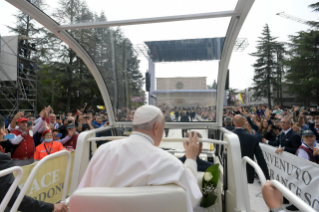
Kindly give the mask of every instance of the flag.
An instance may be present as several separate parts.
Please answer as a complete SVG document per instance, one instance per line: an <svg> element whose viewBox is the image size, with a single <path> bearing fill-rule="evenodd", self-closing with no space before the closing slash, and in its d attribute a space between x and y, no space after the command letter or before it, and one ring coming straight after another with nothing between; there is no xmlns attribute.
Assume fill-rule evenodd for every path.
<svg viewBox="0 0 319 212"><path fill-rule="evenodd" d="M243 101L241 93L240 93L236 95L235 98L241 101L242 104L243 102Z"/></svg>
<svg viewBox="0 0 319 212"><path fill-rule="evenodd" d="M105 107L100 105L97 105L97 108L101 110L104 110Z"/></svg>

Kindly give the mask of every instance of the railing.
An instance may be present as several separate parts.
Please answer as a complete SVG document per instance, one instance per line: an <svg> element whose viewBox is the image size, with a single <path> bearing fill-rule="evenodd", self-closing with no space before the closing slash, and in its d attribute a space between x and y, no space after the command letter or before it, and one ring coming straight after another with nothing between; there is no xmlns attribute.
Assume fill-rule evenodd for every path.
<svg viewBox="0 0 319 212"><path fill-rule="evenodd" d="M127 136L107 136L105 137L100 137L87 139L87 141L93 141L110 140L117 140L127 138ZM218 140L212 139L199 138L199 142L213 143L218 144L228 145L229 144L225 141ZM175 138L165 137L164 139L163 137L161 141L166 142L177 142L188 141L188 138Z"/></svg>
<svg viewBox="0 0 319 212"><path fill-rule="evenodd" d="M107 130L112 129L112 126L106 126L108 127L103 127L80 133L80 134L77 141L77 146L74 160L74 164L73 166L71 186L69 196L71 196L76 189L77 189L81 179L84 174L89 163L89 148L90 150L89 142L94 141L100 140L101 137L96 137L96 133L99 133ZM97 145L92 145L92 150L94 150L96 146ZM69 198L65 201L68 203Z"/></svg>
<svg viewBox="0 0 319 212"><path fill-rule="evenodd" d="M67 157L67 162L65 178L64 183L64 188L62 194L62 202L65 202L67 190L68 190L68 184L70 172L71 164L71 156L70 152L66 150L62 150L62 151L57 152L49 155L40 160L33 169L30 174L21 191L14 204L10 211L10 212L14 212L17 211L18 208L27 191L35 176L40 167L47 161L51 159L62 155L66 155Z"/></svg>
<svg viewBox="0 0 319 212"><path fill-rule="evenodd" d="M223 182L226 183L227 187L225 194L227 203L229 203L232 205L226 205L226 207L233 208L237 211L251 211L250 204L247 205L247 201L249 202L249 196L243 195L243 190L248 194L248 190L247 183L243 185L243 181L247 178L245 178L241 175L235 175L241 165L241 160L242 158L240 148L241 148L238 136L230 131L222 127L218 129L223 133L219 136L223 137L223 140L228 143L227 149L225 150L227 154L228 158L227 163L222 165L227 166L227 177L226 175L227 182ZM230 211L227 208L226 211ZM234 209L229 209L232 210Z"/></svg>
<svg viewBox="0 0 319 212"><path fill-rule="evenodd" d="M125 138L127 138L127 136L116 136L100 137L96 137L96 133L102 132L106 130L111 129L111 126L107 126L109 127L105 127L92 130L84 132L82 132L78 138L77 145L77 147L73 169L72 179L70 192L70 196L77 188L82 178L89 163L89 152L87 151L89 148L89 142L105 140L115 140ZM219 144L228 145L228 142L224 141L217 140L211 139L205 139L201 138L203 139L198 139L202 142L212 143ZM163 138L162 141L181 141L188 140L188 138Z"/></svg>
<svg viewBox="0 0 319 212"><path fill-rule="evenodd" d="M279 191L281 191L283 195L284 196L300 210L298 211L315 212L317 211L311 207L303 201L297 196L287 188L278 181L276 180L271 180L271 184L276 187Z"/></svg>
<svg viewBox="0 0 319 212"><path fill-rule="evenodd" d="M1 203L0 208L0 212L3 212L5 209L15 191L23 175L23 170L22 168L18 166L16 166L0 171L0 177L7 175L16 171L17 172L17 176L16 176L14 181L10 187L10 189L9 189Z"/></svg>
<svg viewBox="0 0 319 212"><path fill-rule="evenodd" d="M242 158L242 165L241 165L243 185L248 185L247 184L247 178L246 167L246 163L249 163L255 170L261 182L261 186L263 187L266 182L266 179L263 172L260 167L259 167L257 163L256 163L248 157L246 156ZM249 212L251 212L250 203L249 198L245 198L246 211ZM246 186L246 188L242 191L244 192L244 196L249 197L248 187Z"/></svg>
<svg viewBox="0 0 319 212"><path fill-rule="evenodd" d="M287 199L289 199L291 203L297 207L300 211L315 212L317 211L315 210L303 201L297 196L278 181L276 180L271 180L271 184L277 188ZM257 163L250 159L249 157L245 156L242 160L242 168L243 184L247 184L246 163L249 163L255 170L261 182L261 186L263 187L266 183L266 179L263 173L263 172ZM251 212L250 205L249 199L246 199L245 203L247 209L246 210L247 212ZM244 194L245 196L249 196L248 191L248 189L244 189Z"/></svg>

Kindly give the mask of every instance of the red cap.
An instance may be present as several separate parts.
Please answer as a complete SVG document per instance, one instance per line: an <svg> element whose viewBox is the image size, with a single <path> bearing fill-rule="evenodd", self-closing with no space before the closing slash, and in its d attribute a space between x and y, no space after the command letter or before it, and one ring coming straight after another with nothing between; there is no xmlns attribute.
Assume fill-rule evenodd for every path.
<svg viewBox="0 0 319 212"><path fill-rule="evenodd" d="M28 119L26 118L19 118L17 122L18 123L25 122L23 121L28 121Z"/></svg>
<svg viewBox="0 0 319 212"><path fill-rule="evenodd" d="M47 130L42 133L42 136L43 138L45 134L49 132L53 133L52 132L49 128L48 130Z"/></svg>

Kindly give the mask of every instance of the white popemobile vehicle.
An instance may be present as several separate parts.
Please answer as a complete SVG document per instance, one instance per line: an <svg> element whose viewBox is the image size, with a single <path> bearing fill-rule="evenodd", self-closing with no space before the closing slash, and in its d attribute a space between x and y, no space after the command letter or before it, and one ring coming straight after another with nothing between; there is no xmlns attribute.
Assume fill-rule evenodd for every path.
<svg viewBox="0 0 319 212"><path fill-rule="evenodd" d="M72 186L69 193L64 189L61 201L68 204L70 211L79 212L90 211L94 212L103 211L117 212L128 211L171 211L177 212L186 210L186 199L184 190L180 186L172 185L117 188L103 188L77 189L83 175L96 148L96 141L120 139L132 126L132 122L121 121L120 114L123 107L128 107L134 94L128 86L125 61L121 72L115 68L115 50L119 51L113 39L114 35L112 28L121 26L127 33L141 31L145 34L160 34L156 26L166 29L169 35L164 37L165 41L150 41L138 47L140 55L145 56L150 76L146 84L150 82L148 103L161 107L165 104L178 110L183 110L207 107L207 117L198 116L194 111L191 122L178 122L173 113L168 113L173 120L166 123L165 128L169 129L168 136L164 136L160 147L177 156L183 155L182 148L182 131L191 130L197 131L204 137L200 139L204 144L201 158L219 163L220 176L217 188L218 195L216 205L210 209L195 208L196 211L244 212L252 212L246 174L246 162L253 166L261 182L259 192L266 179L258 165L247 157L241 158L240 144L237 136L223 127L223 110L228 67L238 35L255 0L238 0L229 10L202 13L208 8L204 8L197 2L188 10L184 10L181 5L180 11L166 12L167 16L160 15L161 10L146 4L143 13L151 8L153 14L159 14L158 17L144 18L139 17L139 11L135 16L124 19L113 19L93 22L56 19L59 15L53 17L49 16L49 11L38 9L36 1L16 0L5 0L30 16L66 43L83 61L92 74L101 92L105 107L108 112L109 126L82 132L78 138L73 169L71 170L71 157L69 151L63 151L47 156L37 164L29 176L22 190L11 211L16 211L31 183L38 169L49 160L60 155L67 155L68 161L65 179L69 179L69 175L73 174L71 182L65 181L64 187ZM206 78L211 77L209 73L201 79L195 79L186 74L171 75L167 74L155 79L155 63L193 61L197 60L218 60L219 63L206 63L218 67L218 73L214 73L218 83L216 90L206 90ZM109 40L101 40L94 45L103 46L106 42L111 49L111 54L106 55L105 61L112 61L113 66L108 72L98 60L92 49L75 34L85 29L108 29ZM217 28L226 32L222 37L200 39L178 40L173 35L179 31L183 31L185 27L190 31L198 31L199 35L188 33L190 37L199 38L203 30ZM315 211L275 179L271 182L277 188L302 211ZM4 210L23 173L21 167L14 167L0 172L0 176L16 171L18 173L14 183L1 204L0 212ZM97 133L102 133L110 130L113 136L103 137L96 137ZM198 182L201 186L203 173L198 172ZM197 84L204 84L204 88L193 88L196 84L196 80L199 80ZM199 72L195 71L198 78L204 76ZM50 1L49 8L54 7L54 1ZM161 83L169 83L163 86L169 88L164 90ZM155 80L157 80L157 91L155 87ZM211 34L216 37L220 34ZM214 117L207 118L210 114Z"/></svg>

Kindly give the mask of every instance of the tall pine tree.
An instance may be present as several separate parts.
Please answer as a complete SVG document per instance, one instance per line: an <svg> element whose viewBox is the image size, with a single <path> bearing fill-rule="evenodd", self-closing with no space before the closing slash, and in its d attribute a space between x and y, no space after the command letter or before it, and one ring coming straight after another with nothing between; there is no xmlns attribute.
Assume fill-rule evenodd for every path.
<svg viewBox="0 0 319 212"><path fill-rule="evenodd" d="M319 104L319 39L319 22L309 22L312 26L309 30L297 32L297 35L290 36L289 50L289 58L286 63L288 68L287 70L286 83L289 93L296 95L296 98L301 101L308 106L312 103L311 102ZM308 6L313 9L314 12L319 12L319 2Z"/></svg>
<svg viewBox="0 0 319 212"><path fill-rule="evenodd" d="M253 64L254 70L255 71L253 79L254 83L253 87L249 88L254 91L253 97L255 98L266 97L268 100L268 107L270 108L272 107L271 103L272 93L272 86L276 85L276 73L277 73L276 69L277 65L276 56L276 48L279 44L276 40L277 38L271 36L270 31L268 24L266 24L262 32L262 35L257 42L257 51L249 55L257 57L256 63Z"/></svg>

